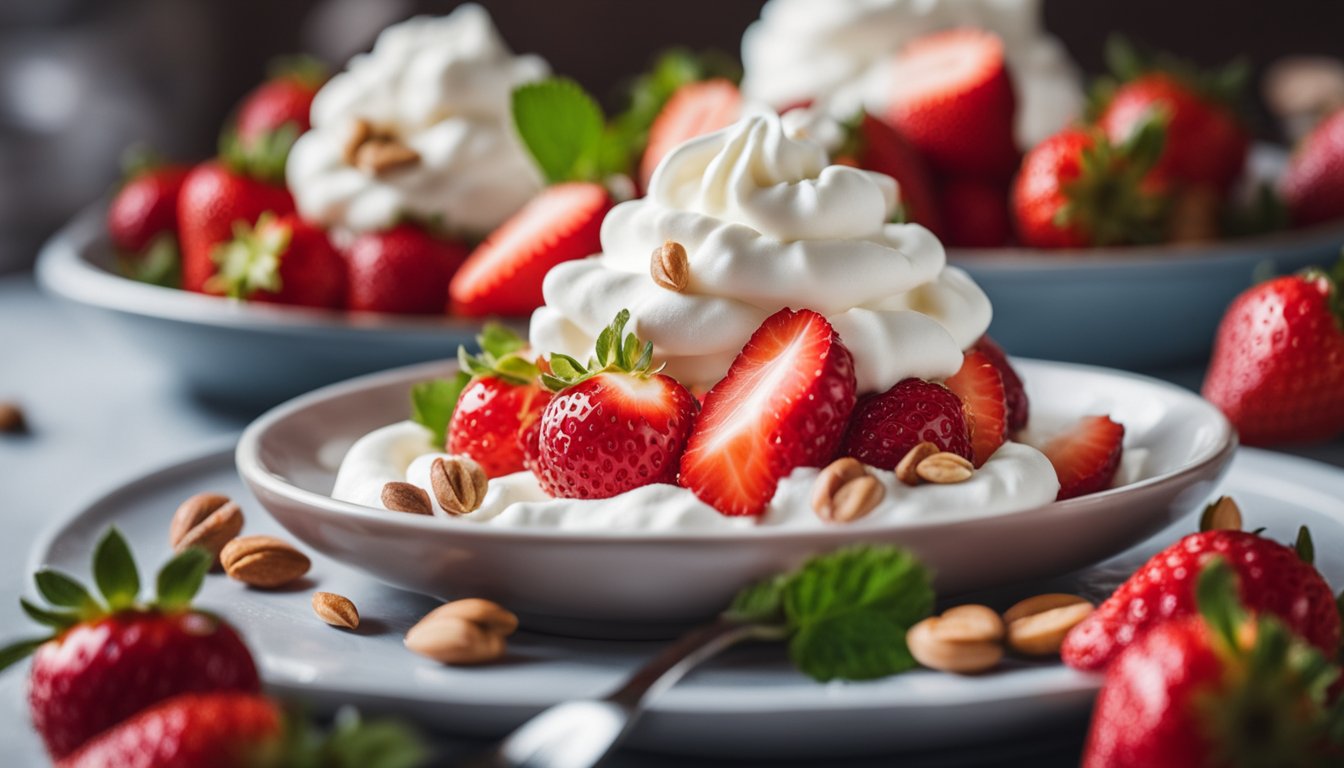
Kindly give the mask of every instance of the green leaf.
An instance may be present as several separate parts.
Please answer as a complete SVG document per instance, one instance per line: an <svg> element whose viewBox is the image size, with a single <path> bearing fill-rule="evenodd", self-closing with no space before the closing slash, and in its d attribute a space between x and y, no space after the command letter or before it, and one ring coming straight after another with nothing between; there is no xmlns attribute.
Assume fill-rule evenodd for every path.
<svg viewBox="0 0 1344 768"><path fill-rule="evenodd" d="M137 281L164 287L177 288L181 287L181 258L176 236L171 233L164 233L154 238L143 254L119 254L117 260L118 270L125 276Z"/></svg>
<svg viewBox="0 0 1344 768"><path fill-rule="evenodd" d="M906 644L905 637L908 626L893 616L876 611L859 611L839 614L822 622L807 625L798 630L789 641L789 654L800 671L816 680L824 682L837 679L862 680L882 678L914 668L916 663Z"/></svg>
<svg viewBox="0 0 1344 768"><path fill-rule="evenodd" d="M568 380L579 378L587 372L586 367L573 357L560 353L554 353L549 360L552 371L557 378Z"/></svg>
<svg viewBox="0 0 1344 768"><path fill-rule="evenodd" d="M1240 601L1237 575L1223 557L1219 556L1211 559L1201 570L1196 583L1196 603L1201 614L1211 629L1231 648L1237 648L1237 631L1245 617Z"/></svg>
<svg viewBox="0 0 1344 768"><path fill-rule="evenodd" d="M1314 543L1308 528L1304 525L1300 527L1296 541L1295 549L1300 559L1305 563L1314 565L1315 555Z"/></svg>
<svg viewBox="0 0 1344 768"><path fill-rule="evenodd" d="M1134 79L1151 67L1145 56L1125 37L1118 35L1113 35L1106 41L1105 52L1105 57L1109 70L1122 82Z"/></svg>
<svg viewBox="0 0 1344 768"><path fill-rule="evenodd" d="M783 589L787 579L784 575L759 581L740 590L723 616L727 620L739 623L776 623L783 619L782 607Z"/></svg>
<svg viewBox="0 0 1344 768"><path fill-rule="evenodd" d="M363 721L355 715L347 715L344 711L338 714L336 725L326 742L322 751L324 766L348 766L352 768L414 768L425 764L428 757L427 749L417 733L405 724L392 720Z"/></svg>
<svg viewBox="0 0 1344 768"><path fill-rule="evenodd" d="M56 611L47 610L35 605L24 598L20 598L21 607L28 616L38 623L58 630L65 630L81 621L81 616L78 612Z"/></svg>
<svg viewBox="0 0 1344 768"><path fill-rule="evenodd" d="M432 432L434 445L440 447L445 446L447 428L461 394L471 379L471 375L465 371L460 371L453 379L437 379L419 383L411 388L412 412L411 419Z"/></svg>
<svg viewBox="0 0 1344 768"><path fill-rule="evenodd" d="M553 78L520 86L512 93L512 108L515 125L520 136L549 182L554 183L573 180L593 180L598 178L597 158L604 131L605 119L600 107L576 82L563 78Z"/></svg>
<svg viewBox="0 0 1344 768"><path fill-rule="evenodd" d="M497 322L489 322L484 327L482 333L478 338L479 344L484 352L496 358L500 359L525 349L528 342L520 336L512 329Z"/></svg>
<svg viewBox="0 0 1344 768"><path fill-rule="evenodd" d="M123 610L135 604L140 592L140 578L133 556L125 540L116 528L112 526L97 544L93 559L93 573L95 582L112 612Z"/></svg>
<svg viewBox="0 0 1344 768"><path fill-rule="evenodd" d="M38 590L44 599L54 606L75 609L82 613L92 614L100 610L99 604L84 586L74 579L63 573L50 569L43 569L35 574L35 582Z"/></svg>
<svg viewBox="0 0 1344 768"><path fill-rule="evenodd" d="M0 649L0 672L29 656L40 646L52 639L51 636L20 641Z"/></svg>
<svg viewBox="0 0 1344 768"><path fill-rule="evenodd" d="M156 606L169 610L184 608L188 606L199 590L214 559L207 551L198 547L191 547L180 553L163 566L158 574L156 585L157 591Z"/></svg>

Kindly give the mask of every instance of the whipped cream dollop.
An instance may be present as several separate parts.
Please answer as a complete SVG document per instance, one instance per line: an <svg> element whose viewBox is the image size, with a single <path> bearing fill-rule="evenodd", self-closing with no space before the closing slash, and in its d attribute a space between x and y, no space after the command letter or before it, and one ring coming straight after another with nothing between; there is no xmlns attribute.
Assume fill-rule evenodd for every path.
<svg viewBox="0 0 1344 768"><path fill-rule="evenodd" d="M827 525L811 510L810 501L819 469L801 467L782 479L763 517L726 517L699 500L691 491L671 484L650 484L607 499L582 500L550 498L529 471L492 479L482 506L471 514L453 518L434 502L434 516L470 523L500 527L589 531L664 531L752 529L757 527L818 528ZM992 516L1040 506L1052 502L1060 489L1052 466L1042 453L1026 445L1010 442L1001 447L968 481L959 484L905 486L889 470L871 470L885 488L885 497L869 515L848 525L863 527L974 511L977 516ZM435 459L448 456L432 445L429 431L411 422L402 422L378 429L355 442L342 461L332 495L336 499L379 509L382 485L395 481L410 482L430 492L429 469Z"/></svg>
<svg viewBox="0 0 1344 768"><path fill-rule="evenodd" d="M615 206L602 225L600 255L555 266L543 282L546 305L535 312L530 326L533 349L588 359L595 337L623 307L631 311L631 330L655 345L655 358L666 363L667 372L689 387L708 388L722 378L734 358L765 319L784 307L812 309L826 316L854 356L859 392L883 391L906 377L942 380L959 370L963 352L985 332L991 319L990 301L965 273L947 266L943 246L922 226L890 223L897 200L896 183L888 176L830 163L824 148L810 139L790 134L776 114L756 112L723 130L686 142L668 155L655 171L647 197ZM680 243L688 254L690 283L680 292L660 286L650 275L651 253L668 241Z"/></svg>
<svg viewBox="0 0 1344 768"><path fill-rule="evenodd" d="M779 109L808 101L825 104L840 118L849 118L862 106L881 114L892 91L885 64L896 50L917 37L946 28L969 26L990 30L1003 38L1007 61L1018 98L1017 141L1025 148L1036 144L1081 114L1085 101L1079 71L1060 42L1045 31L1041 21L1041 0L770 0L762 10L761 18L746 30L742 43L744 95Z"/></svg>
<svg viewBox="0 0 1344 768"><path fill-rule="evenodd" d="M515 133L511 114L511 93L517 85L545 77L550 69L537 55L514 56L504 44L485 9L469 3L445 17L418 17L387 28L379 36L371 52L354 57L345 71L335 76L316 94L311 113L312 130L300 137L287 159L287 180L301 215L321 224L357 232L386 228L405 216L428 219L469 237L485 236L541 190L543 178ZM419 160L377 172L355 166L349 154L357 133L369 127L415 152Z"/></svg>

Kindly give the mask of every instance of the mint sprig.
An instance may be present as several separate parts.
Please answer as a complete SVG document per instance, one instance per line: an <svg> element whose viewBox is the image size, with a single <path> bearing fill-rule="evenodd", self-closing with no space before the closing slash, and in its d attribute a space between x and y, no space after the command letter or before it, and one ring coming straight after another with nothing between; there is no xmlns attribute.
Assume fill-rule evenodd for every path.
<svg viewBox="0 0 1344 768"><path fill-rule="evenodd" d="M512 94L512 114L518 133L548 182L553 184L572 180L591 181L601 178L603 169L599 167L598 158L604 133L605 117L598 103L574 81L564 78L551 78L519 86Z"/></svg>
<svg viewBox="0 0 1344 768"><path fill-rule="evenodd" d="M494 322L486 324L477 340L481 351L473 356L463 345L458 348L459 372L452 378L428 380L414 385L411 390L412 420L430 431L435 445L445 445L448 427L462 393L471 381L480 377L494 377L516 385L524 385L536 380L540 373L535 361L527 356L528 343L507 326Z"/></svg>

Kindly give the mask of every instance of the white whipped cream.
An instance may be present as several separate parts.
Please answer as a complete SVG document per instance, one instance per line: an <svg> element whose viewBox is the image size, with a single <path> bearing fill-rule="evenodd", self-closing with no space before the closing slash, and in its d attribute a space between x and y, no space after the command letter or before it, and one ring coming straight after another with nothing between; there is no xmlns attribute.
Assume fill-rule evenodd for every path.
<svg viewBox="0 0 1344 768"><path fill-rule="evenodd" d="M1041 0L772 0L763 8L760 20L746 29L742 44L745 96L781 108L806 101L823 102L839 117L848 118L862 106L881 113L892 90L886 77L890 56L909 41L934 31L969 25L993 31L1003 38L1008 65L1018 98L1016 138L1024 148L1035 145L1079 115L1085 102L1080 73L1059 41L1045 32L1041 20Z"/></svg>
<svg viewBox="0 0 1344 768"><path fill-rule="evenodd" d="M543 179L516 134L511 117L511 92L517 85L547 76L549 66L537 55L514 56L504 44L485 9L470 3L441 18L417 17L383 30L371 52L354 57L345 71L332 78L318 93L312 106L312 129L293 146L287 165L287 180L301 215L324 225L358 231L381 230L406 215L438 221L447 229L474 237L486 235L542 189ZM345 152L359 118L394 135L421 156L419 164L374 175L349 165Z"/></svg>
<svg viewBox="0 0 1344 768"><path fill-rule="evenodd" d="M691 491L669 484L646 485L608 499L558 499L547 496L531 473L523 472L492 479L482 508L453 520L502 527L597 531L668 531L767 528L819 528L826 525L811 509L810 501L818 469L801 467L781 481L765 514L761 518L727 517L700 501ZM978 516L992 516L1052 503L1059 488L1053 469L1043 454L1028 445L1010 442L1001 447L968 481L959 484L906 486L887 470L871 470L887 490L884 499L867 517L848 525L869 526L924 519L973 510ZM426 429L409 421L380 428L356 441L342 461L332 495L339 500L381 509L382 485L395 481L409 482L430 491L429 469L434 459L448 455L437 451ZM442 518L453 518L435 503L434 514Z"/></svg>
<svg viewBox="0 0 1344 768"><path fill-rule="evenodd" d="M723 130L686 142L668 155L654 173L647 198L621 203L608 214L601 231L602 254L554 267L544 281L545 304L531 319L531 344L536 349L588 359L595 337L623 307L631 310L631 330L655 345L655 358L666 363L668 373L690 387L708 388L724 376L731 362L763 320L784 307L808 308L826 315L854 356L859 392L881 391L908 377L944 379L959 370L963 352L988 329L992 307L982 291L962 271L946 266L943 245L921 225L888 224L896 203L896 185L890 177L845 166L830 165L824 148L811 140L790 135L774 113L756 113ZM690 283L682 293L660 287L650 276L650 254L669 239L684 245L690 262Z"/></svg>

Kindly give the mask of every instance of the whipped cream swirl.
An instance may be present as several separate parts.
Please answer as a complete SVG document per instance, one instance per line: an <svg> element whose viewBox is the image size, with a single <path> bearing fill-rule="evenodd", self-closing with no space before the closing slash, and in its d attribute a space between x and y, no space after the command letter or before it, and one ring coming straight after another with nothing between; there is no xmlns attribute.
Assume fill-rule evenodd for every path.
<svg viewBox="0 0 1344 768"><path fill-rule="evenodd" d="M437 221L450 230L473 237L486 235L542 189L543 179L516 134L511 117L511 92L517 85L547 76L549 66L536 55L515 56L507 49L484 8L469 3L443 18L417 17L383 30L370 53L353 57L346 70L332 78L318 93L312 106L312 130L300 138L291 151L286 171L299 211L310 221L354 231L381 230L406 215ZM361 121L418 153L419 162L375 173L351 165L348 149Z"/></svg>

